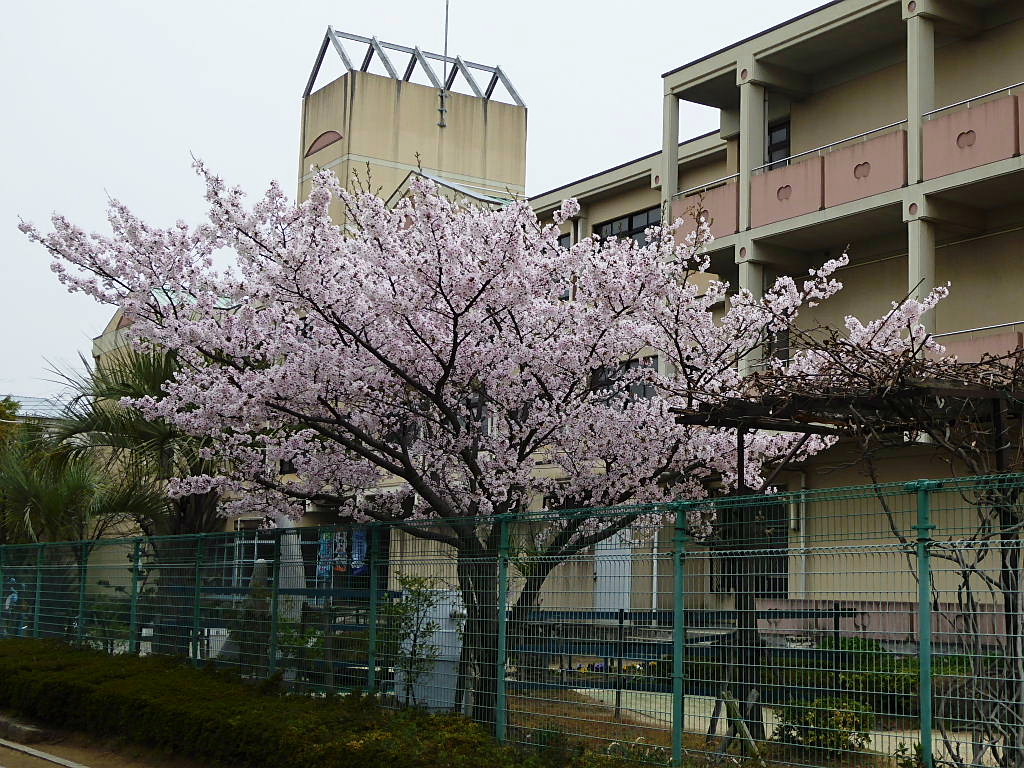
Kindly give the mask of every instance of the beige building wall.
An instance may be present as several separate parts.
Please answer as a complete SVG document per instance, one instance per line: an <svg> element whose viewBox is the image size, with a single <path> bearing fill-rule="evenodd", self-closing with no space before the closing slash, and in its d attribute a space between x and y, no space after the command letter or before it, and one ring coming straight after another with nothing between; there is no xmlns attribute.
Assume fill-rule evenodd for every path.
<svg viewBox="0 0 1024 768"><path fill-rule="evenodd" d="M948 246L939 245L936 250L936 277L939 285L950 283L950 295L939 307L936 330L942 332L1024 320L1024 231L1015 227L1014 231L982 237L969 237Z"/></svg>
<svg viewBox="0 0 1024 768"><path fill-rule="evenodd" d="M351 71L309 95L303 105L300 151L299 198L304 199L310 191L311 167L332 169L347 187L352 187L353 172L364 185L369 172L369 187L386 199L410 173L421 169L482 193L501 197L525 195L526 139L526 108L450 91L447 96L446 127L439 127L439 89L361 71ZM311 153L317 140L332 130L342 137ZM336 203L331 213L338 218L342 214Z"/></svg>
<svg viewBox="0 0 1024 768"><path fill-rule="evenodd" d="M798 154L852 136L906 119L906 63L901 63L851 79L791 103L790 111L791 133L791 153Z"/></svg>
<svg viewBox="0 0 1024 768"><path fill-rule="evenodd" d="M610 196L588 203L587 209L591 227L595 227L604 222L626 215L660 205L660 197L656 189L645 188L627 189L618 194Z"/></svg>
<svg viewBox="0 0 1024 768"><path fill-rule="evenodd" d="M975 36L955 39L937 48L935 67L936 107L947 105L1020 82L1024 79L1024 19L1010 22L987 30Z"/></svg>

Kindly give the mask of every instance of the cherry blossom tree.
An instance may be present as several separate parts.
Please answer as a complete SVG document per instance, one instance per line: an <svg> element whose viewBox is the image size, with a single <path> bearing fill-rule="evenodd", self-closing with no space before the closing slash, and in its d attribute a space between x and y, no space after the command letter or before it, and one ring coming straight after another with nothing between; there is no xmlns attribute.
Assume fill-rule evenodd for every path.
<svg viewBox="0 0 1024 768"><path fill-rule="evenodd" d="M251 207L241 193L197 163L210 208L208 222L159 228L144 223L119 201L110 204L111 235L89 234L57 215L48 234L23 223L26 234L54 254L53 269L68 289L124 309L136 343L173 350L181 366L160 397L141 397L128 404L205 442L222 472L174 480L172 494L219 493L233 497L226 514L258 509L282 521L300 516L307 502L333 506L355 521L386 521L453 551L467 616L463 659L475 667L474 716L491 721L495 693L497 596L492 564L499 547L498 527L479 520L526 511L541 503L573 509L700 499L737 488L759 488L779 462L801 459L825 448L830 438L802 438L761 430L748 433L740 463L732 429L677 424L673 411L753 395L737 370L794 325L802 308L827 299L842 287L833 276L846 257L828 262L803 282L782 276L759 298L702 277L709 264L700 254L706 230L677 242L674 226L648 229L648 243L592 237L568 248L558 246L558 226L579 211L574 201L564 202L552 225L541 225L525 201L490 210L446 198L428 180L417 180L393 209L373 194L347 191L331 172L319 172L308 200L296 205L275 185ZM544 581L558 564L638 522L638 512L611 517L576 515L550 521L531 541L537 565L521 575L514 611L535 607ZM327 213L332 199L341 199L346 219L338 224ZM298 479L278 477L278 460L292 461ZM693 518L697 532L709 521Z"/></svg>

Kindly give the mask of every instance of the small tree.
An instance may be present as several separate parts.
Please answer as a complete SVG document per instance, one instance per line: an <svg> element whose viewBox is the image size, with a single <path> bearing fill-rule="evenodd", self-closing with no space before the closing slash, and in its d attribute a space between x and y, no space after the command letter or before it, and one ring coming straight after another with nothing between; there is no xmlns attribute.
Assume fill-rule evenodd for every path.
<svg viewBox="0 0 1024 768"><path fill-rule="evenodd" d="M407 706L419 704L416 690L424 676L432 672L441 649L432 641L442 625L431 617L431 612L442 602L442 594L435 579L428 577L403 575L398 577L398 585L402 595L400 599L385 606L381 613L381 624L384 630L381 640L381 658L385 666L391 666L396 672L396 695L402 704Z"/></svg>
<svg viewBox="0 0 1024 768"><path fill-rule="evenodd" d="M164 537L222 531L224 519L219 508L219 494L214 490L168 494L168 486L177 480L216 473L217 462L206 453L211 446L209 438L189 435L167 419L149 419L129 402L162 396L163 386L180 371L175 353L165 350L124 348L107 355L101 365L92 366L83 358L84 373L63 374L73 396L59 418L48 426L49 439L72 461L87 461L102 466L111 476L149 485L164 503L155 506L125 508L125 518L150 538L147 548L156 568L154 608L161 624L154 640L154 648L161 653L180 655L188 653L191 609L180 600L181 590L191 586L195 579L194 544Z"/></svg>

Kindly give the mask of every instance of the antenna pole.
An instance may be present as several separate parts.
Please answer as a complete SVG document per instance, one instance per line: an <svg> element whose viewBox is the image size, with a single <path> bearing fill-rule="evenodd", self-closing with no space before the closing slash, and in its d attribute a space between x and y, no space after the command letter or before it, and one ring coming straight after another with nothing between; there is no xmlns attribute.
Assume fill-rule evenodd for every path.
<svg viewBox="0 0 1024 768"><path fill-rule="evenodd" d="M447 86L448 48L449 26L449 0L445 0L444 48L443 74L442 85L439 96L439 119L438 126L442 128L446 127L446 116L447 108L446 104L447 96Z"/></svg>

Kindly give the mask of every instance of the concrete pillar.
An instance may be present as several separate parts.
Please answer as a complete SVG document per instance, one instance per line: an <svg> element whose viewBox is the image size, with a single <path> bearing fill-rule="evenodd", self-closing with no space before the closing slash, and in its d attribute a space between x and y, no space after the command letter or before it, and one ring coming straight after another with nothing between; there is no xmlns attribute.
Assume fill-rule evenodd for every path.
<svg viewBox="0 0 1024 768"><path fill-rule="evenodd" d="M935 108L935 44L934 21L929 17L918 14L906 18L907 33L908 159L908 180L911 185L923 181L922 114Z"/></svg>
<svg viewBox="0 0 1024 768"><path fill-rule="evenodd" d="M590 223L589 210L587 206L581 205L579 214L577 216L574 223L571 241L575 244L585 239L591 235L591 227Z"/></svg>
<svg viewBox="0 0 1024 768"><path fill-rule="evenodd" d="M667 224L671 221L671 208L672 200L678 189L679 125L679 99L674 95L670 93L664 95L663 110L663 145L661 161L661 201L663 217Z"/></svg>
<svg viewBox="0 0 1024 768"><path fill-rule="evenodd" d="M740 96L739 174L739 231L750 229L750 183L753 171L764 163L765 147L765 112L764 108L765 90L762 85L747 80L750 74L747 68L741 67L738 73Z"/></svg>
<svg viewBox="0 0 1024 768"><path fill-rule="evenodd" d="M755 260L756 248L752 242L739 246L737 253L739 288L749 290L755 299L763 298L765 291L765 280L766 266L764 262ZM754 351L741 359L739 366L740 374L745 376L752 372L762 360L763 354L759 351Z"/></svg>
<svg viewBox="0 0 1024 768"><path fill-rule="evenodd" d="M755 261L749 257L744 260L739 262L739 289L744 288L752 293L757 300L765 296L765 263L762 261ZM751 246L741 246L739 250L744 250Z"/></svg>
<svg viewBox="0 0 1024 768"><path fill-rule="evenodd" d="M908 231L908 293L911 297L919 300L928 295L935 286L935 226L932 222L919 218L914 218L907 221ZM923 318L922 323L929 332L933 333L935 329L935 312L930 312Z"/></svg>

